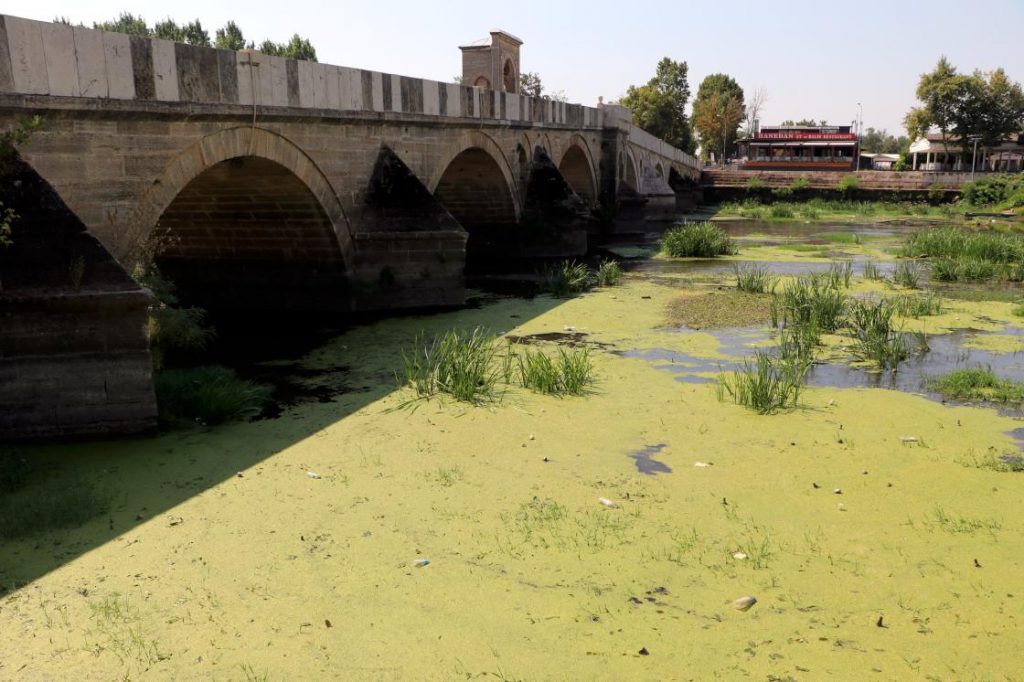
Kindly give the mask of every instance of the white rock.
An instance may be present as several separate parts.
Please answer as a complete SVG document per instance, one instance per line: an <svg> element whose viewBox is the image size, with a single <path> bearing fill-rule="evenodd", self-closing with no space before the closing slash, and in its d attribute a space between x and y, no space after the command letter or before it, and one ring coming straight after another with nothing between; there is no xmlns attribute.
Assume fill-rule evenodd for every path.
<svg viewBox="0 0 1024 682"><path fill-rule="evenodd" d="M748 555L742 552L737 552L733 554L733 558L737 559L738 560L746 560L748 557Z"/></svg>
<svg viewBox="0 0 1024 682"><path fill-rule="evenodd" d="M314 479L321 479L322 477L318 474L312 471L307 471L306 473L309 478Z"/></svg>
<svg viewBox="0 0 1024 682"><path fill-rule="evenodd" d="M617 503L609 499L601 497L598 501L605 507L614 508L618 507Z"/></svg>
<svg viewBox="0 0 1024 682"><path fill-rule="evenodd" d="M746 596L735 600L733 603L734 608L740 611L747 611L757 603L757 599L752 596Z"/></svg>

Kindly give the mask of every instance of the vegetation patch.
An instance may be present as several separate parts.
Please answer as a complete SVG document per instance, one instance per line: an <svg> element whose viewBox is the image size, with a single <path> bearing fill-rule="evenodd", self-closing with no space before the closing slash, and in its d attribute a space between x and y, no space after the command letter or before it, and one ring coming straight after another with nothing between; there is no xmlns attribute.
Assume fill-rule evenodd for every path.
<svg viewBox="0 0 1024 682"><path fill-rule="evenodd" d="M772 293L779 282L779 278L767 269L756 264L735 264L734 273L737 280L737 288L741 291L758 294Z"/></svg>
<svg viewBox="0 0 1024 682"><path fill-rule="evenodd" d="M674 327L683 326L692 329L709 329L743 327L764 323L770 316L771 299L766 296L734 290L730 291L717 291L702 295L679 297L670 302L668 307L669 325Z"/></svg>
<svg viewBox="0 0 1024 682"><path fill-rule="evenodd" d="M568 260L555 264L546 266L541 273L541 290L554 296L561 297L569 296L586 291L593 285L593 277L588 267L584 263L580 263L574 260Z"/></svg>
<svg viewBox="0 0 1024 682"><path fill-rule="evenodd" d="M745 406L761 414L771 414L783 409L795 407L810 363L794 355L774 356L764 351L756 351L753 360L745 360L743 367L730 375L724 374L719 377L717 385L717 394L720 401L731 399L737 404Z"/></svg>
<svg viewBox="0 0 1024 682"><path fill-rule="evenodd" d="M271 387L255 383L239 378L233 370L220 366L207 366L198 368L165 370L156 375L155 384L160 422L167 426L178 426L188 423L211 425L256 417L270 401L272 391Z"/></svg>
<svg viewBox="0 0 1024 682"><path fill-rule="evenodd" d="M583 395L593 381L593 365L588 348L565 349L560 347L557 351L557 357L553 357L540 350L532 351L526 350L521 353L510 351L506 358L505 372L507 381L511 382L517 373L523 387L539 393L550 395Z"/></svg>
<svg viewBox="0 0 1024 682"><path fill-rule="evenodd" d="M941 298L932 293L918 295L900 294L888 300L898 315L903 317L920 318L919 317L940 315L943 309Z"/></svg>
<svg viewBox="0 0 1024 682"><path fill-rule="evenodd" d="M597 286L606 287L616 286L621 283L623 276L623 272L619 263L609 259L601 261L595 274L595 282Z"/></svg>
<svg viewBox="0 0 1024 682"><path fill-rule="evenodd" d="M709 222L684 223L670 229L664 234L662 244L662 251L666 254L673 257L689 257L708 258L736 253L736 247L727 233L721 228Z"/></svg>
<svg viewBox="0 0 1024 682"><path fill-rule="evenodd" d="M1019 403L1024 400L1024 383L998 377L990 368L969 368L954 371L944 375L928 379L926 385L929 389L937 392L949 399L967 401L983 401L1003 403Z"/></svg>

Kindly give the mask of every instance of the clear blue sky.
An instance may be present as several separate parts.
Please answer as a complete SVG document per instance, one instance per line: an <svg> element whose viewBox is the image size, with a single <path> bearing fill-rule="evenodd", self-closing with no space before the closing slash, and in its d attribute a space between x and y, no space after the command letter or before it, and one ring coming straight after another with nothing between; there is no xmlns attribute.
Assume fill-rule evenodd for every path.
<svg viewBox="0 0 1024 682"><path fill-rule="evenodd" d="M563 90L571 101L593 105L601 94L608 102L623 95L628 85L647 82L661 56L688 62L692 91L709 73L724 72L734 76L747 92L763 86L770 96L761 121L768 124L790 118L824 118L833 124L849 123L856 115L858 101L863 104L865 125L902 132L901 119L913 102L918 75L932 68L942 53L962 70L1005 68L1012 79L1024 82L1024 0L867 0L859 3L794 1L776 2L656 2L521 0L513 2L377 0L345 1L334 0L223 2L132 0L37 0L1 11L46 21L60 15L87 25L127 11L142 15L151 25L169 14L181 24L198 17L212 36L214 29L234 18L248 39L284 41L296 32L312 40L323 62L448 81L462 70L458 45L486 36L491 28L501 28L523 39L522 70L539 72L549 90Z"/></svg>

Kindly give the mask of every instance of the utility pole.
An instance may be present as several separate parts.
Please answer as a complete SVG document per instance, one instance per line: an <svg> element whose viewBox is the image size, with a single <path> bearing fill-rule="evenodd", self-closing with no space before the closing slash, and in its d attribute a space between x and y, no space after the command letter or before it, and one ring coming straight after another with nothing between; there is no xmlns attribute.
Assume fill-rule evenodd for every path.
<svg viewBox="0 0 1024 682"><path fill-rule="evenodd" d="M982 136L974 135L967 138L974 143L973 144L972 166L971 181L973 182L975 178L976 164L977 149L978 143Z"/></svg>

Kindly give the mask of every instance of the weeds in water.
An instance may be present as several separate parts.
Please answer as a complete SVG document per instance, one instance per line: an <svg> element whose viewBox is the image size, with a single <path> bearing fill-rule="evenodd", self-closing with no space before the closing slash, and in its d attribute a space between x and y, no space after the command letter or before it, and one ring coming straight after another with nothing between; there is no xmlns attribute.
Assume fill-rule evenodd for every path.
<svg viewBox="0 0 1024 682"><path fill-rule="evenodd" d="M525 351L521 354L509 354L517 358L520 380L523 386L538 393L553 395L583 395L593 380L593 365L587 348L572 349L568 350L559 347L557 359L541 351Z"/></svg>
<svg viewBox="0 0 1024 682"><path fill-rule="evenodd" d="M665 232L662 243L662 251L666 254L673 257L691 257L708 258L723 255L730 255L735 253L736 249L731 239L723 229L709 222L683 223Z"/></svg>
<svg viewBox="0 0 1024 682"><path fill-rule="evenodd" d="M976 258L966 257L962 258L939 258L931 264L931 271L933 279L946 282L965 281L987 281L993 279L1001 272L1008 272L1007 266Z"/></svg>
<svg viewBox="0 0 1024 682"><path fill-rule="evenodd" d="M774 317L785 326L806 326L823 333L832 333L841 326L847 299L844 293L834 286L827 275L808 275L799 277L776 296Z"/></svg>
<svg viewBox="0 0 1024 682"><path fill-rule="evenodd" d="M1014 232L984 231L975 231L954 227L943 227L931 230L916 232L908 236L900 251L901 256L913 258L919 257L980 260L992 263L1024 263L1024 234Z"/></svg>
<svg viewBox="0 0 1024 682"><path fill-rule="evenodd" d="M893 282L897 285L909 289L918 289L921 275L921 268L916 262L903 260L896 264L893 274Z"/></svg>
<svg viewBox="0 0 1024 682"><path fill-rule="evenodd" d="M619 263L611 259L601 261L595 274L595 279L597 286L606 287L616 286L621 283L623 276L623 272Z"/></svg>
<svg viewBox="0 0 1024 682"><path fill-rule="evenodd" d="M831 285L835 288L849 288L853 275L853 264L849 261L832 261L826 274Z"/></svg>
<svg viewBox="0 0 1024 682"><path fill-rule="evenodd" d="M873 259L869 259L865 261L863 269L863 275L865 279L876 281L884 279L884 276L879 269L877 260Z"/></svg>
<svg viewBox="0 0 1024 682"><path fill-rule="evenodd" d="M742 368L732 373L731 377L720 374L717 385L717 394L720 401L730 398L737 404L751 408L760 414L771 414L780 410L796 406L809 363L794 357L786 358L773 356L763 351L756 351L753 361L745 360Z"/></svg>
<svg viewBox="0 0 1024 682"><path fill-rule="evenodd" d="M737 288L742 291L753 293L773 293L780 279L764 267L753 264L735 264L734 271L737 281Z"/></svg>
<svg viewBox="0 0 1024 682"><path fill-rule="evenodd" d="M1004 403L1019 403L1024 401L1024 383L998 377L990 368L968 368L954 371L944 375L926 379L926 387L952 400L977 400Z"/></svg>
<svg viewBox="0 0 1024 682"><path fill-rule="evenodd" d="M896 311L895 307L888 301L855 300L848 308L847 325L853 333L855 340L852 352L856 358L872 362L880 369L896 370L899 364L910 355L911 349L904 334L894 330L892 321Z"/></svg>
<svg viewBox="0 0 1024 682"><path fill-rule="evenodd" d="M944 531L955 534L964 534L973 535L982 529L991 533L1001 529L1001 523L995 520L983 519L974 519L967 517L950 515L939 506L933 512L934 519Z"/></svg>
<svg viewBox="0 0 1024 682"><path fill-rule="evenodd" d="M914 295L900 294L888 300L898 315L905 317L919 318L926 316L933 316L942 314L942 300L935 294L930 293L921 295Z"/></svg>
<svg viewBox="0 0 1024 682"><path fill-rule="evenodd" d="M1011 309L1011 314L1020 317L1024 317L1024 304L1020 304Z"/></svg>
<svg viewBox="0 0 1024 682"><path fill-rule="evenodd" d="M567 260L560 263L546 266L541 273L541 290L557 297L564 297L583 292L590 288L593 283L591 272L587 266L574 260Z"/></svg>
<svg viewBox="0 0 1024 682"><path fill-rule="evenodd" d="M219 365L187 369L165 370L156 375L155 386L161 424L174 426L189 422L213 425L257 416L270 400L272 389L268 386L241 379L230 369Z"/></svg>
<svg viewBox="0 0 1024 682"><path fill-rule="evenodd" d="M418 397L425 398L440 394L447 394L459 401L476 404L495 398L499 372L493 367L496 353L494 336L478 327L470 331L450 330L440 336L435 336L428 342L424 334L418 335L412 352L402 352L404 381L413 387Z"/></svg>

